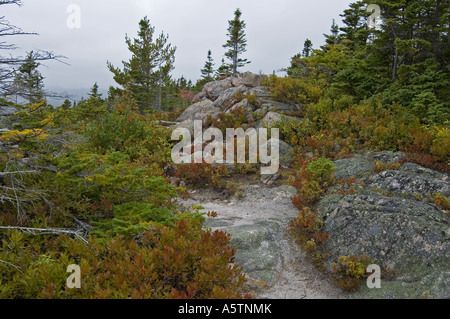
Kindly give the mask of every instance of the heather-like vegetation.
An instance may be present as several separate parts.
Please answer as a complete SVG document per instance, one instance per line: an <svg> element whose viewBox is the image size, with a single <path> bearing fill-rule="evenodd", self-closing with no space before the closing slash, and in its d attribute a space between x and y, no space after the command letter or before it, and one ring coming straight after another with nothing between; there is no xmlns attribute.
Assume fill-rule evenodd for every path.
<svg viewBox="0 0 450 319"><path fill-rule="evenodd" d="M181 180L189 187L232 187L222 179L232 173L225 165L205 164L173 164L171 158L171 125L205 83L217 79L210 50L201 81L196 86L182 78L174 81L169 75L173 68L175 49L163 32L156 42L150 21L146 18L139 23L138 39L125 38L133 57L121 69L108 64L119 87L110 89L108 97L102 98L95 83L88 98L74 104L67 100L59 108L46 103L36 57L31 52L17 70L19 76L13 81L24 101L17 104L2 98L0 104L17 109L6 121L9 128L0 134L0 298L245 298L243 270L234 262L235 251L230 245L230 235L203 227L205 217L200 208L179 207L177 200L187 189L171 184L171 177ZM333 187L342 192L351 194L353 181L335 179L333 161L366 151L400 151L405 153L404 162L411 162L446 173L450 172L450 133L449 4L442 1L364 0L353 3L342 15L345 26L339 28L334 24L324 46L313 50L309 39L302 53L292 58L286 77L267 76L263 82L274 100L299 107L294 114L301 120L295 121L284 118L272 126L280 128L280 138L293 147L294 163L288 170L289 182L299 191L291 200L300 213L291 223L292 232L318 265L323 263L323 246L330 236L322 230L324 224L313 206ZM335 277L345 290L355 291L371 260L366 256L341 256L334 264ZM230 21L227 57L231 60L230 65L222 65L221 73L233 73L250 62L238 57L247 50L241 11L236 11L235 20ZM228 128L253 128L260 119L256 112L250 117L245 108L235 108L228 112L206 117L204 123L224 131ZM368 29L366 6L370 3L379 4L384 14L381 26ZM66 267L72 264L81 266L82 289L68 289ZM259 111L258 96L239 93L233 99L233 103L245 99ZM449 210L449 199L442 194L434 194L431 200L445 210ZM234 174L241 175L258 171L252 164L234 166ZM374 172L397 169L401 164L375 162ZM157 57L158 66L148 57Z"/></svg>

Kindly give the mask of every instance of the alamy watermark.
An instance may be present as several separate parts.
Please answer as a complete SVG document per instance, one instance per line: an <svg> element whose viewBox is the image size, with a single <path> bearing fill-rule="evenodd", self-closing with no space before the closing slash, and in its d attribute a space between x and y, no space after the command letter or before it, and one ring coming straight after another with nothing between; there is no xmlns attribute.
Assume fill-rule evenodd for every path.
<svg viewBox="0 0 450 319"><path fill-rule="evenodd" d="M375 4L371 4L367 6L366 11L372 14L368 17L367 21L367 25L369 29L373 29L377 28L381 20L381 7Z"/></svg>
<svg viewBox="0 0 450 319"><path fill-rule="evenodd" d="M77 4L71 4L67 7L66 12L70 14L69 15L66 20L66 24L69 29L77 29L81 28L81 7Z"/></svg>
<svg viewBox="0 0 450 319"><path fill-rule="evenodd" d="M172 149L172 159L175 164L202 163L205 162L209 164L236 164L234 163L246 164L247 139L249 141L248 148L248 162L252 164L260 163L270 166L261 166L261 174L266 175L272 175L277 173L279 169L279 128L271 128L271 140L268 139L268 129L264 128L258 129L250 128L245 131L241 128L226 128L226 141L224 144L224 136L220 129L212 127L203 132L203 122L197 119L194 123L194 139L192 143L191 130L184 128L178 128L173 131L171 136L172 140L179 140L182 136L182 140ZM270 144L270 155L268 151ZM235 159L235 152L237 155Z"/></svg>
<svg viewBox="0 0 450 319"><path fill-rule="evenodd" d="M380 266L379 266L375 264L371 264L373 265L369 265L366 271L366 273L370 273L370 274L367 279L367 287L370 289L380 289L381 287L381 271Z"/></svg>
<svg viewBox="0 0 450 319"><path fill-rule="evenodd" d="M73 289L75 288L80 289L81 287L81 269L79 265L73 264L68 266L66 272L71 273L69 276L66 281L66 284L69 289Z"/></svg>

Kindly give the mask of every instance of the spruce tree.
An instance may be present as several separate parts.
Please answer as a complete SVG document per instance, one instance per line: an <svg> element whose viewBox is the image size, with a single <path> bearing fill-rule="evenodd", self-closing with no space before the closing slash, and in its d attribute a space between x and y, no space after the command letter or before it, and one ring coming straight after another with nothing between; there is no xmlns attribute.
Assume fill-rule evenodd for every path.
<svg viewBox="0 0 450 319"><path fill-rule="evenodd" d="M201 71L203 80L208 81L208 82L213 80L214 70L214 65L213 61L212 54L211 50L208 50L207 60L206 61L203 69Z"/></svg>
<svg viewBox="0 0 450 319"><path fill-rule="evenodd" d="M332 33L330 35L326 34L324 34L326 41L326 45L335 45L340 43L341 38L339 34L339 27L336 23L334 18L332 24L330 32Z"/></svg>
<svg viewBox="0 0 450 319"><path fill-rule="evenodd" d="M340 28L342 32L341 36L343 44L354 50L363 46L366 45L368 38L370 32L367 27L367 18L369 14L366 11L366 4L362 1L357 1L357 2L350 4L348 9L344 10L344 13L340 15L345 26Z"/></svg>
<svg viewBox="0 0 450 319"><path fill-rule="evenodd" d="M97 82L95 82L89 94L89 96L90 98L101 99L102 93L101 95L98 91L98 87L99 89Z"/></svg>
<svg viewBox="0 0 450 319"><path fill-rule="evenodd" d="M230 71L234 74L236 74L239 67L242 67L251 62L246 59L242 59L238 56L247 51L246 48L247 44L246 35L244 30L246 26L245 22L240 19L242 15L241 9L236 9L234 13L235 16L233 20L228 21L229 25L228 32L227 36L229 37L226 44L222 47L230 49L224 54L231 62L229 66Z"/></svg>
<svg viewBox="0 0 450 319"><path fill-rule="evenodd" d="M304 43L304 47L302 52L302 56L306 58L309 57L312 52L312 49L313 45L311 40L307 39L306 40Z"/></svg>
<svg viewBox="0 0 450 319"><path fill-rule="evenodd" d="M127 96L132 98L139 108L142 113L150 109L160 110L162 106L163 98L165 87L170 80L170 72L174 69L174 65L176 47L173 47L168 41L168 36L162 33L155 39L154 37L155 29L150 23L149 18L145 17L139 23L139 28L138 37L132 40L126 35L126 43L132 54L131 58L128 62L123 61L123 70L115 67L108 61L108 68L114 75L114 80L121 85Z"/></svg>
<svg viewBox="0 0 450 319"><path fill-rule="evenodd" d="M61 108L66 110L71 108L72 107L72 103L69 99L65 99L63 103L60 107Z"/></svg>
<svg viewBox="0 0 450 319"><path fill-rule="evenodd" d="M44 90L43 77L38 69L40 63L36 62L32 50L27 56L24 62L19 67L14 79L14 93L23 98L27 100L30 104L34 104L40 102L44 99Z"/></svg>
<svg viewBox="0 0 450 319"><path fill-rule="evenodd" d="M218 69L218 73L230 74L228 73L230 73L230 69L229 65L225 63L225 59L222 59L222 63L221 65Z"/></svg>

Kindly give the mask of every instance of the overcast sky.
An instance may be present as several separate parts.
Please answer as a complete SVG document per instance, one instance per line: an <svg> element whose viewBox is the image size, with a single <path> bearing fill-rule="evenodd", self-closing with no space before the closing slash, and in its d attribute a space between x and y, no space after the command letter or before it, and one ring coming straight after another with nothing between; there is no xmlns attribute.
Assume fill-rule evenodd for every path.
<svg viewBox="0 0 450 319"><path fill-rule="evenodd" d="M132 39L136 36L139 20L147 15L157 34L163 32L169 35L169 41L177 48L174 75L175 79L182 75L195 82L200 76L200 70L204 65L208 49L212 50L217 68L221 63L225 50L222 46L226 41L228 23L233 17L234 9L240 8L247 26L246 31L248 43L247 51L243 57L253 62L241 70L243 71L270 73L289 65L290 58L302 50L306 38L311 39L316 49L324 43L323 33L328 33L333 19L339 23L342 19L338 16L354 1L346 0L203 0L23 0L24 6L20 8L12 5L1 6L0 16L5 16L10 22L28 32L38 32L38 36L9 37L9 41L15 43L24 51L35 49L51 50L67 57L70 66L54 62L47 62L41 69L47 88L81 89L90 88L94 82L98 82L103 91L115 84L105 62L110 61L116 66L121 66L121 60L129 60L130 54L123 39L127 33ZM71 29L67 27L67 9L70 4L78 4L81 10L81 28Z"/></svg>

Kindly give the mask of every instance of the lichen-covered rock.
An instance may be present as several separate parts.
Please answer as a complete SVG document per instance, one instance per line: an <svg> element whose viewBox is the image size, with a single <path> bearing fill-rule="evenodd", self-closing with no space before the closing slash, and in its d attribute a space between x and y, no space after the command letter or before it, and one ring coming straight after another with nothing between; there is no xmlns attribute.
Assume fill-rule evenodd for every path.
<svg viewBox="0 0 450 319"><path fill-rule="evenodd" d="M186 109L178 118L177 121L179 122L188 121L192 121L196 119L203 119L210 115L217 113L220 111L218 108L216 108L211 100L206 99L202 101L194 104L193 104Z"/></svg>
<svg viewBox="0 0 450 319"><path fill-rule="evenodd" d="M264 76L262 75L250 73L246 72L248 73L244 73L242 77L242 82L244 86L251 87L251 88L258 87L260 86L262 81L264 78Z"/></svg>
<svg viewBox="0 0 450 319"><path fill-rule="evenodd" d="M256 108L255 106L250 104L247 99L243 99L243 100L236 104L225 112L228 113L229 113L236 110L236 109L241 108L245 109L247 112L247 117L249 118L251 117L252 119L252 114L250 114L256 110Z"/></svg>
<svg viewBox="0 0 450 319"><path fill-rule="evenodd" d="M271 97L271 93L270 92L266 87L262 86L258 86L258 87L251 88L249 91L250 94L254 95L262 101L265 101L262 99L268 99Z"/></svg>
<svg viewBox="0 0 450 319"><path fill-rule="evenodd" d="M238 86L240 87L234 87L227 89L221 93L219 97L214 101L214 105L217 109L218 108L230 107L229 103L234 99L239 92L243 93L247 91L246 87L242 86Z"/></svg>
<svg viewBox="0 0 450 319"><path fill-rule="evenodd" d="M205 98L207 98L213 101L214 101L226 90L232 87L233 87L232 79L230 78L226 78L226 79L215 81L210 82L206 84L203 88L201 92L196 95L193 100L196 101L200 101Z"/></svg>
<svg viewBox="0 0 450 319"><path fill-rule="evenodd" d="M258 123L257 127L260 128L267 126L269 128L273 126L276 122L280 122L282 119L283 115L279 114L281 113L272 112L268 112L262 120Z"/></svg>
<svg viewBox="0 0 450 319"><path fill-rule="evenodd" d="M374 176L371 182L368 186L372 188L381 189L401 196L412 197L422 196L429 197L435 194L440 193L450 198L450 189L449 176L446 174L422 167L416 164L408 163L402 166L399 170L391 170L382 172Z"/></svg>
<svg viewBox="0 0 450 319"><path fill-rule="evenodd" d="M337 169L334 175L336 179L345 179L355 177L361 177L370 175L374 168L374 163L366 159L361 156L356 156L352 158L338 160L333 163L337 168Z"/></svg>
<svg viewBox="0 0 450 319"><path fill-rule="evenodd" d="M292 153L293 149L293 147L285 142L281 140L279 140L279 150L280 162L281 166L286 167L290 167L294 161L294 157ZM270 150L271 145L269 140L269 144L268 145Z"/></svg>
<svg viewBox="0 0 450 319"><path fill-rule="evenodd" d="M251 225L246 225L229 228L226 231L232 235L230 245L236 249L235 262L240 265L247 274L254 279L263 280L270 286L276 278L276 269L280 267L281 263L281 252L277 244L278 236L280 226L276 223L269 223L262 222Z"/></svg>
<svg viewBox="0 0 450 319"><path fill-rule="evenodd" d="M384 151L382 152L378 152L373 154L369 152L366 156L374 161L380 161L386 164L389 163L397 163L401 161L401 160L405 158L405 153L401 152Z"/></svg>
<svg viewBox="0 0 450 319"><path fill-rule="evenodd" d="M450 224L448 216L443 212L428 204L409 199L371 195L348 195L337 201L337 198L328 199L318 205L323 215L328 215L325 221L324 230L331 235L325 246L328 266L340 256L357 255L368 255L381 267L386 267L397 274L396 282L407 283L408 289L396 291L391 291L386 287L383 293L394 298L413 297L418 298L426 291L430 291L430 296L438 298L450 298L450 285L448 274L450 266ZM428 278L428 284L424 287L423 278ZM445 284L445 289L435 287ZM444 277L448 279L442 281Z"/></svg>
<svg viewBox="0 0 450 319"><path fill-rule="evenodd" d="M295 105L291 104L284 103L276 101L268 100L262 101L261 108L265 108L270 111L277 112L291 111L295 111L299 110L299 107Z"/></svg>

